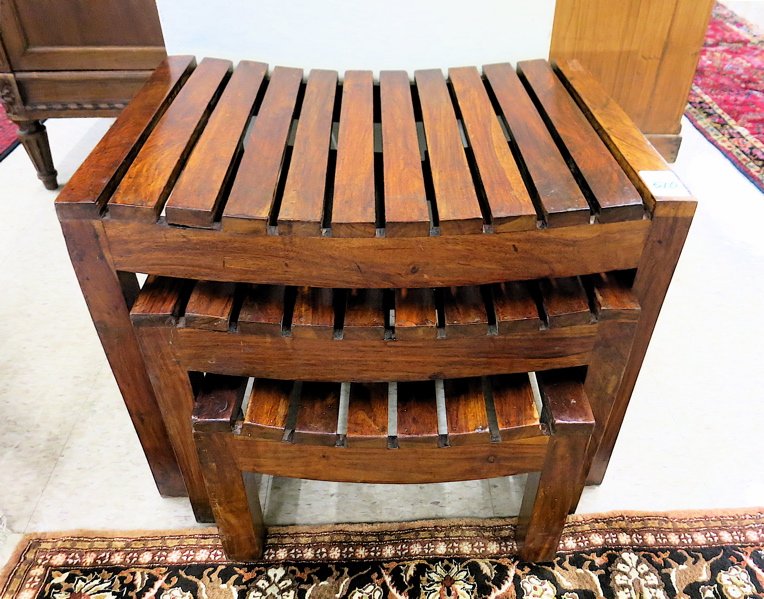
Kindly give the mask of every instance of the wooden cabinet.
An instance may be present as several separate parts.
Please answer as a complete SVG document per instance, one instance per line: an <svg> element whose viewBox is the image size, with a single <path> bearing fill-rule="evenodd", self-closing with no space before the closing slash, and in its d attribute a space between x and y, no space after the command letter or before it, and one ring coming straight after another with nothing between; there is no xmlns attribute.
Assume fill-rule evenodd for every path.
<svg viewBox="0 0 764 599"><path fill-rule="evenodd" d="M640 128L666 159L673 161L680 146L680 124L715 0L557 0L550 53L552 60L576 58L597 77L606 90Z"/></svg>
<svg viewBox="0 0 764 599"><path fill-rule="evenodd" d="M19 126L19 136L36 167L40 178L49 189L54 189L57 184L45 130L39 120L52 117L115 116L126 105L166 54L155 0L3 0L0 4L0 97L10 118Z"/></svg>

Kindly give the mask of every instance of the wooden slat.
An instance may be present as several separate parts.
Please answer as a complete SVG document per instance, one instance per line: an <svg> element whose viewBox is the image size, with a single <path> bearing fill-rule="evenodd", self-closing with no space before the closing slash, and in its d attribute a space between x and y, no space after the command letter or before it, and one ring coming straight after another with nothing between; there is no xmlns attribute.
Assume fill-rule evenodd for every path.
<svg viewBox="0 0 764 599"><path fill-rule="evenodd" d="M592 323L593 316L590 309L586 293L578 277L565 277L553 279L544 279L540 281L541 294L550 327L562 327Z"/></svg>
<svg viewBox="0 0 764 599"><path fill-rule="evenodd" d="M346 443L348 448L365 447L373 448L378 447L383 448L387 447L388 438L388 385L384 383L369 383L365 384L353 383L350 388L350 392Z"/></svg>
<svg viewBox="0 0 764 599"><path fill-rule="evenodd" d="M337 158L332 209L332 237L374 237L376 233L376 207L374 177L373 75L371 71L346 71L343 83L342 105L337 146Z"/></svg>
<svg viewBox="0 0 764 599"><path fill-rule="evenodd" d="M384 199L385 207L385 237L421 237L430 235L430 222L412 102L410 81L407 73L403 71L381 71L380 76L381 116L382 126Z"/></svg>
<svg viewBox="0 0 764 599"><path fill-rule="evenodd" d="M211 227L223 194L226 181L242 146L242 138L268 67L264 63L241 61L235 69L201 136L196 144L184 169L167 202L165 211L167 222L180 225L202 227Z"/></svg>
<svg viewBox="0 0 764 599"><path fill-rule="evenodd" d="M213 433L230 433L235 422L240 416L242 403L246 388L247 378L207 373L201 381L201 387L194 405L191 420L194 431Z"/></svg>
<svg viewBox="0 0 764 599"><path fill-rule="evenodd" d="M192 56L176 56L166 58L157 68L133 99L125 108L106 134L71 178L56 200L56 207L59 217L96 216L118 183L151 131L153 125L158 119L167 105L187 79L196 63Z"/></svg>
<svg viewBox="0 0 764 599"><path fill-rule="evenodd" d="M329 288L300 287L297 291L292 320L291 335L297 338L326 339L332 339L334 332L334 321L333 290Z"/></svg>
<svg viewBox="0 0 764 599"><path fill-rule="evenodd" d="M472 177L466 157L454 110L443 74L439 69L415 71L415 75L422 112L435 194L441 234L448 235L481 233L483 225L483 218Z"/></svg>
<svg viewBox="0 0 764 599"><path fill-rule="evenodd" d="M463 287L450 287L442 290L444 307L446 337L456 338L488 335L488 321L485 304L479 286L465 286Z"/></svg>
<svg viewBox="0 0 764 599"><path fill-rule="evenodd" d="M395 337L399 340L411 340L434 339L437 335L437 317L433 290L428 288L415 288L411 289L395 289Z"/></svg>
<svg viewBox="0 0 764 599"><path fill-rule="evenodd" d="M513 137L518 146L539 198L546 222L551 227L585 224L589 222L590 208L545 125L511 65L506 63L483 66L483 68Z"/></svg>
<svg viewBox="0 0 764 599"><path fill-rule="evenodd" d="M416 382L398 383L397 388L397 438L399 447L405 447L413 445L422 445L437 446L439 441L437 408L435 396L435 381L420 381Z"/></svg>
<svg viewBox="0 0 764 599"><path fill-rule="evenodd" d="M198 281L195 285L187 304L185 314L185 322L187 327L220 331L227 331L228 329L235 296L236 284L228 282L206 281Z"/></svg>
<svg viewBox="0 0 764 599"><path fill-rule="evenodd" d="M448 444L452 446L490 442L490 434L485 401L483 393L482 382L478 376L470 378L448 379L444 381L446 412L448 427Z"/></svg>
<svg viewBox="0 0 764 599"><path fill-rule="evenodd" d="M600 273L591 276L593 303L598 319L603 320L613 319L622 320L637 320L640 313L640 305L630 287L628 273Z"/></svg>
<svg viewBox="0 0 764 599"><path fill-rule="evenodd" d="M491 218L495 232L531 229L536 227L536 212L532 201L523 181L521 173L505 137L478 70L474 66L449 69L449 77L457 99L469 142L475 157L481 181L491 213Z"/></svg>
<svg viewBox="0 0 764 599"><path fill-rule="evenodd" d="M379 289L353 289L348 291L347 296L343 330L343 339L350 340L368 340L383 339L385 334L385 323L383 299L383 291Z"/></svg>
<svg viewBox="0 0 764 599"><path fill-rule="evenodd" d="M566 370L555 370L537 373L538 384L544 407L544 412L553 435L590 435L594 427L594 417L582 384L577 378L577 373Z"/></svg>
<svg viewBox="0 0 764 599"><path fill-rule="evenodd" d="M535 331L541 327L542 322L530 283L521 281L515 281L491 285L493 304L495 310L498 334L506 334Z"/></svg>
<svg viewBox="0 0 764 599"><path fill-rule="evenodd" d="M525 372L519 374L499 375L489 377L497 420L498 429L502 442L543 435L538 411L528 376Z"/></svg>
<svg viewBox="0 0 764 599"><path fill-rule="evenodd" d="M301 443L334 446L337 440L337 427L338 421L341 385L337 383L305 382L302 386L293 439L295 443Z"/></svg>
<svg viewBox="0 0 764 599"><path fill-rule="evenodd" d="M518 72L531 86L548 119L569 151L576 166L586 181L599 206L599 218L603 223L637 219L644 217L644 206L638 192L597 133L544 59L518 63Z"/></svg>
<svg viewBox="0 0 764 599"><path fill-rule="evenodd" d="M273 336L281 337L282 333L285 303L285 285L250 285L247 289L238 317L238 329L240 333Z"/></svg>
<svg viewBox="0 0 764 599"><path fill-rule="evenodd" d="M247 410L241 428L241 434L249 436L255 436L277 440L283 440L294 382L272 379L256 378L250 394Z"/></svg>
<svg viewBox="0 0 764 599"><path fill-rule="evenodd" d="M324 205L328 158L334 103L337 84L337 73L333 71L313 69L309 75L295 140L295 144L278 218L279 234L301 236L320 236Z"/></svg>
<svg viewBox="0 0 764 599"><path fill-rule="evenodd" d="M200 133L212 104L217 96L219 89L230 73L233 64L228 60L204 59L195 70L161 118L149 136L108 203L109 214L114 218L134 220L151 223L156 220L193 145Z"/></svg>
<svg viewBox="0 0 764 599"><path fill-rule="evenodd" d="M233 232L266 235L268 221L283 166L288 137L303 74L303 70L276 66L273 71L264 97L249 137L231 190L222 215L222 226L224 230Z"/></svg>
<svg viewBox="0 0 764 599"><path fill-rule="evenodd" d="M184 296L184 291L189 285L187 280L167 277L160 277L149 275L130 312L130 318L134 325L139 326L144 325L165 326L174 324L180 313Z"/></svg>

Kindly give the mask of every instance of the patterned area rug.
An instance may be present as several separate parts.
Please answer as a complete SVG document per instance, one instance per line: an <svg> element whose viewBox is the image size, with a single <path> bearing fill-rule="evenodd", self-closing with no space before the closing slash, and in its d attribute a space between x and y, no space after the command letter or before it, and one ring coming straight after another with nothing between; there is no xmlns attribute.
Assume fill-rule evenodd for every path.
<svg viewBox="0 0 764 599"><path fill-rule="evenodd" d="M360 599L466 599L470 598L575 599L664 599L670 597L709 599L742 599L762 596L764 587L764 510L656 514L618 513L570 517L554 564L527 564L514 559L514 520L429 521L416 523L270 529L264 560L252 564L228 563L212 530L135 533L73 532L24 537L0 579L0 598L5 599L325 599L337 598Z"/></svg>
<svg viewBox="0 0 764 599"><path fill-rule="evenodd" d="M764 35L753 25L722 5L717 3L714 8L690 95L686 115L703 135L718 147L727 158L750 180L764 192Z"/></svg>
<svg viewBox="0 0 764 599"><path fill-rule="evenodd" d="M16 126L7 118L5 110L2 104L0 104L0 162L19 144L16 132Z"/></svg>

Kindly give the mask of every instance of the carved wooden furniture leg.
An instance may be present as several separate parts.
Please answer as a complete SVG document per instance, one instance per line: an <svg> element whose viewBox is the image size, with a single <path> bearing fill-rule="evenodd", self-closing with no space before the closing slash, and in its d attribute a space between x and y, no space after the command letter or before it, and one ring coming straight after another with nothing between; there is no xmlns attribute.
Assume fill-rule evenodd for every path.
<svg viewBox="0 0 764 599"><path fill-rule="evenodd" d="M19 121L15 120L18 130L18 136L37 172L37 176L48 190L54 190L58 188L57 173L53 164L46 128L40 120Z"/></svg>

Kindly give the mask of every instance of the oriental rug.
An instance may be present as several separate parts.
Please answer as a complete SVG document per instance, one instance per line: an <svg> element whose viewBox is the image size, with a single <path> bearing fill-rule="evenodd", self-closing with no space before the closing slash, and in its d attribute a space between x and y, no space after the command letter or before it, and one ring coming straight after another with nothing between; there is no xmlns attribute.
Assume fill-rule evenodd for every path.
<svg viewBox="0 0 764 599"><path fill-rule="evenodd" d="M0 102L0 161L2 161L19 143L16 132L16 126L8 119L3 105Z"/></svg>
<svg viewBox="0 0 764 599"><path fill-rule="evenodd" d="M706 513L614 513L569 517L554 564L520 563L514 556L514 520L425 521L401 524L350 525L270 528L264 559L253 563L231 563L225 557L213 529L147 533L77 532L25 536L0 578L1 599L383 599L466 599L470 598L575 599L662 599L672 597L707 599L740 599L764 596L764 508Z"/></svg>
<svg viewBox="0 0 764 599"><path fill-rule="evenodd" d="M764 192L764 34L753 25L717 2L714 8L686 109L686 115L696 128L724 154L746 177Z"/></svg>

